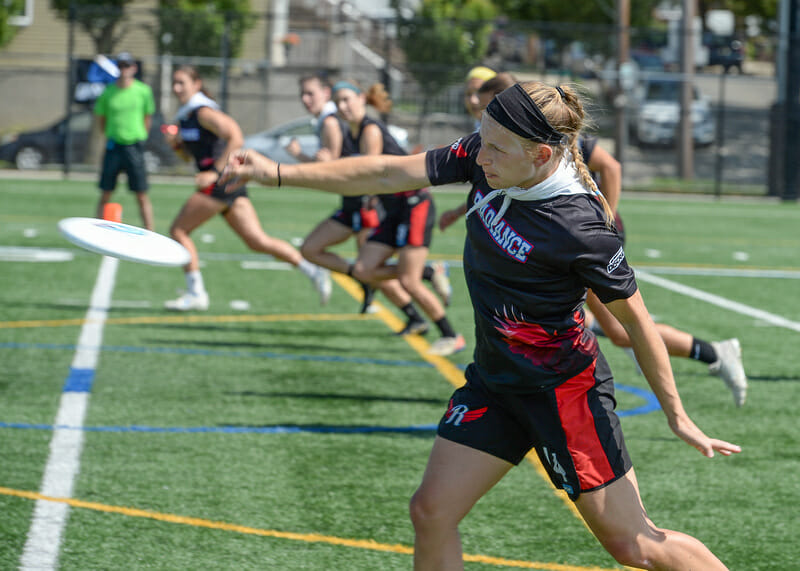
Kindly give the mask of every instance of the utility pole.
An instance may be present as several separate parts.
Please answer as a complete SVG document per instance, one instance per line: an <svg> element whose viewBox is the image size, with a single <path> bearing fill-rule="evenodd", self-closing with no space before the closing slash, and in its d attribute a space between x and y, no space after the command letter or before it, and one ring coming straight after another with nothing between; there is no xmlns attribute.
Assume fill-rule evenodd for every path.
<svg viewBox="0 0 800 571"><path fill-rule="evenodd" d="M797 130L800 126L800 0L788 0L788 48L786 52L785 71L785 80L782 85L786 91L778 96L783 99L785 107L785 128L783 153L784 185L782 196L783 200L798 200L798 182L797 165L800 160L800 143L797 139Z"/></svg>
<svg viewBox="0 0 800 571"><path fill-rule="evenodd" d="M694 37L695 0L683 0L682 7L681 68L680 110L679 136L677 140L679 151L679 177L688 180L694 178L694 167L693 154L694 150L692 118L691 110L693 98L693 85L695 61L694 42Z"/></svg>
<svg viewBox="0 0 800 571"><path fill-rule="evenodd" d="M628 96L624 79L625 74L630 55L629 29L630 25L630 0L616 0L616 39L617 71L614 102L615 118L615 158L624 166L625 149L627 145L628 134L627 107L628 103L627 98Z"/></svg>

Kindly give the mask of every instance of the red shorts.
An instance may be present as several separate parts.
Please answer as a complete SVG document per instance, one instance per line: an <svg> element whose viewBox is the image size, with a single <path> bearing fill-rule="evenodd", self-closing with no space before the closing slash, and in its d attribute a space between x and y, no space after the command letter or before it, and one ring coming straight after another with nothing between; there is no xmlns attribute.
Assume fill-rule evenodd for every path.
<svg viewBox="0 0 800 571"><path fill-rule="evenodd" d="M437 430L440 437L483 451L517 465L534 447L554 486L565 490L573 501L583 492L599 489L620 478L630 470L631 462L625 446L618 417L614 412L616 404L612 377L604 357L600 353L593 364L581 373L551 390L531 393L501 393L492 390L480 379L473 366L467 369L467 384L455 391Z"/></svg>

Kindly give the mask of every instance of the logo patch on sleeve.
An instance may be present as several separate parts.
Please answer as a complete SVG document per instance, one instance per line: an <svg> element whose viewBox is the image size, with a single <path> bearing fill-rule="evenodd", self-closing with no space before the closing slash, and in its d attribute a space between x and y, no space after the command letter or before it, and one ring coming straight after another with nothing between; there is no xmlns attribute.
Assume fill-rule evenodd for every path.
<svg viewBox="0 0 800 571"><path fill-rule="evenodd" d="M609 262L607 266L607 272L612 273L617 269L625 258L625 256L622 245L617 252L613 255Z"/></svg>

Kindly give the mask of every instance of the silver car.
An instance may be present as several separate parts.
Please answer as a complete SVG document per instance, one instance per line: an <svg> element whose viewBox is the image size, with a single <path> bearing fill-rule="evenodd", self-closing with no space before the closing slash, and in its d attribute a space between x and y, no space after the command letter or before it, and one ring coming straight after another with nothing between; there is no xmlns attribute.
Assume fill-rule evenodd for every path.
<svg viewBox="0 0 800 571"><path fill-rule="evenodd" d="M313 157L319 148L319 139L315 131L316 120L309 117L295 119L262 132L245 137L243 148L254 150L277 162L289 164L299 162L285 150L292 139L296 139L305 155ZM388 125L389 131L403 149L408 150L408 130L392 125Z"/></svg>
<svg viewBox="0 0 800 571"><path fill-rule="evenodd" d="M644 82L637 88L633 121L633 133L638 142L645 145L673 145L676 141L680 118L680 98L681 82L670 79L655 79ZM711 145L715 139L716 125L709 100L694 85L690 112L694 143L699 146Z"/></svg>

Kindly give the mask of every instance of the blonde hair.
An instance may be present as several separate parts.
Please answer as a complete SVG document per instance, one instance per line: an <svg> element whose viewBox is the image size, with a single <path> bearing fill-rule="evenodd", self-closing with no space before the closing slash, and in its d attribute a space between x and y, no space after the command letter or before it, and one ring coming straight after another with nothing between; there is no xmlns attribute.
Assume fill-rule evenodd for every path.
<svg viewBox="0 0 800 571"><path fill-rule="evenodd" d="M534 81L520 83L524 89L541 111L552 127L567 137L567 146L554 146L555 157L562 157L567 151L571 154L579 175L580 181L586 189L592 192L602 205L606 219L606 223L609 227L613 225L614 213L605 197L600 192L584 161L578 145L578 139L582 129L589 123L589 119L584 110L583 105L575 89L567 85L562 85L555 87Z"/></svg>

